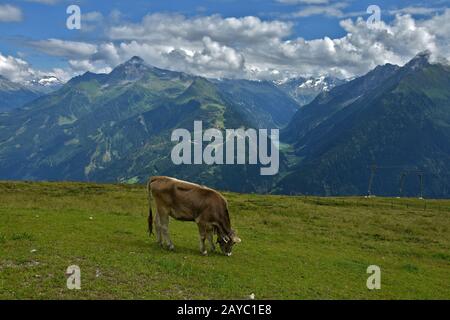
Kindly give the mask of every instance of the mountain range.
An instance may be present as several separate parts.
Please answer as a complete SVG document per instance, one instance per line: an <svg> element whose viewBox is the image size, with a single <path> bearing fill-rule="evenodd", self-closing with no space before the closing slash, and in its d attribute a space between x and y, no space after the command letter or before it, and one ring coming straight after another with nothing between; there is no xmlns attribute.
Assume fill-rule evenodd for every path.
<svg viewBox="0 0 450 320"><path fill-rule="evenodd" d="M6 114L0 114L0 178L5 179L55 180L105 181L114 182L143 182L151 175L175 175L181 178L199 181L224 189L243 191L269 191L274 178L260 177L258 166L225 166L187 165L175 166L170 159L170 153L173 146L170 135L174 129L183 128L193 131L194 120L202 120L204 127L227 128L278 128L286 125L298 109L296 101L270 82L211 80L178 72L159 69L148 65L138 56L117 67L110 74L96 74L88 72L69 81L59 90L39 98L21 108Z"/></svg>
<svg viewBox="0 0 450 320"><path fill-rule="evenodd" d="M282 139L292 145L293 153L301 161L277 184L277 191L283 193L289 192L328 195L342 195L374 193L381 195L399 195L402 188L406 195L419 195L423 192L428 197L446 197L450 195L450 66L442 64L430 64L429 53L424 52L418 55L403 67L388 64L377 68L365 75L321 94L310 104L299 110L282 133ZM369 191L369 180L373 183ZM422 176L422 188L420 181Z"/></svg>
<svg viewBox="0 0 450 320"><path fill-rule="evenodd" d="M297 78L281 82L216 79L210 79L149 66L140 57L134 57L107 74L86 73L71 80L54 91L43 94L19 108L9 108L9 113L0 113L0 179L65 180L135 183L144 182L150 175L169 175L209 185L224 190L243 192L332 195L374 194L387 195L423 195L429 197L450 197L450 67L445 64L429 63L429 53L421 53L403 67L387 64L376 68L363 76L347 81L331 78ZM258 165L174 165L169 156L174 143L169 137L175 128L185 128L192 132L194 120L203 120L203 128L281 128L280 173L275 176L260 176Z"/></svg>

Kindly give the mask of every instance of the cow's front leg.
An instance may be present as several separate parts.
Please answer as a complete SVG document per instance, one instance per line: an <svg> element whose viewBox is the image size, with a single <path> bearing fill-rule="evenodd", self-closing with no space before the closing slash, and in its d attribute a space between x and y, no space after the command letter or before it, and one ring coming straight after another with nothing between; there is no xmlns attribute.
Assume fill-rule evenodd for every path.
<svg viewBox="0 0 450 320"><path fill-rule="evenodd" d="M205 242L207 235L207 231L205 225L198 223L199 232L200 238L200 251L202 255L207 255L207 251L205 246Z"/></svg>
<svg viewBox="0 0 450 320"><path fill-rule="evenodd" d="M210 231L209 229L207 233L207 237L211 250L211 251L215 251L216 248L214 243L213 236L214 233L212 229Z"/></svg>

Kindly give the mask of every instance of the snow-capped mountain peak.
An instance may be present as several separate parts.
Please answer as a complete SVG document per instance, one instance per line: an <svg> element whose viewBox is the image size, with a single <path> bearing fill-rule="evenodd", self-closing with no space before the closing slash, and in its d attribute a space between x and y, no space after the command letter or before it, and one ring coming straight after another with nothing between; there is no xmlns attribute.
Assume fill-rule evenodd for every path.
<svg viewBox="0 0 450 320"><path fill-rule="evenodd" d="M328 91L332 88L329 87L332 86L331 81L324 76L319 76L321 77L314 78L312 77L308 79L303 83L299 85L299 88L317 89L318 90L324 91Z"/></svg>
<svg viewBox="0 0 450 320"><path fill-rule="evenodd" d="M59 79L55 76L48 75L50 76L44 76L27 81L25 84L29 88L39 92L45 93L49 93L53 91L55 91L62 87L64 83Z"/></svg>
<svg viewBox="0 0 450 320"><path fill-rule="evenodd" d="M292 96L300 105L304 105L310 102L319 94L323 92L328 92L336 86L341 84L346 81L340 79L326 76L322 76L312 77L299 77L293 78L276 83L275 84L282 89Z"/></svg>
<svg viewBox="0 0 450 320"><path fill-rule="evenodd" d="M39 84L45 86L50 86L58 84L62 84L62 83L57 77L53 76L44 76L43 78L36 80L35 81Z"/></svg>

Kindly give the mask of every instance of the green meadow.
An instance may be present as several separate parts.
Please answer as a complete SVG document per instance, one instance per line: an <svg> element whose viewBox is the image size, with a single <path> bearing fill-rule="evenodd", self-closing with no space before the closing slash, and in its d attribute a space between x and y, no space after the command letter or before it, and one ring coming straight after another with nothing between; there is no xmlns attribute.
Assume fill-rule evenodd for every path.
<svg viewBox="0 0 450 320"><path fill-rule="evenodd" d="M203 256L199 253L198 232L195 223L170 220L170 233L176 249L172 252L162 250L146 232L147 200L145 187L140 185L110 185L79 183L48 183L0 182L0 299L246 299L253 293L256 299L450 299L450 200L436 200L349 197L339 198L303 197L223 193L229 202L232 224L242 239L242 243L235 246L231 257L223 256L218 252ZM381 290L369 290L366 285L368 265L378 265L381 269ZM81 268L81 290L68 290L66 270L72 264Z"/></svg>

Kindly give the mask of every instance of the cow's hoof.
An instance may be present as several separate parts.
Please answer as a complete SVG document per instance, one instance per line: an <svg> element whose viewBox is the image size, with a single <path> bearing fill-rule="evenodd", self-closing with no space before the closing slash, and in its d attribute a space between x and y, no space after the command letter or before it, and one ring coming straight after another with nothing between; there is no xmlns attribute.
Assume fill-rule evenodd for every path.
<svg viewBox="0 0 450 320"><path fill-rule="evenodd" d="M170 251L174 251L175 248L173 244L171 244L168 246L168 250Z"/></svg>
<svg viewBox="0 0 450 320"><path fill-rule="evenodd" d="M200 253L204 256L207 256L207 251L206 250Z"/></svg>

